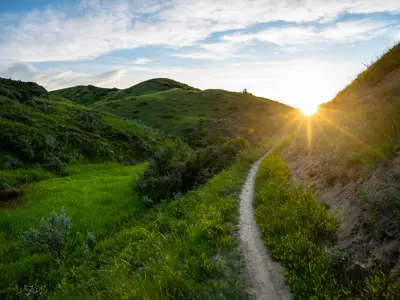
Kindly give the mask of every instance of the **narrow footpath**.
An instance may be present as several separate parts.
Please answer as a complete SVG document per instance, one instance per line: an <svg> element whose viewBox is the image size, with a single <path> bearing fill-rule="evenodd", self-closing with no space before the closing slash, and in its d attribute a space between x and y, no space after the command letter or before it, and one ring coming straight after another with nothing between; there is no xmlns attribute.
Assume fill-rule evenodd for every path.
<svg viewBox="0 0 400 300"><path fill-rule="evenodd" d="M268 253L267 249L263 242L261 235L259 231L254 217L253 198L255 184L255 180L259 165L262 160L274 150L272 149L261 159L252 165L245 183L242 190L240 198L240 233L241 245L245 260L250 286L249 293L258 300L271 300L280 299L285 300L293 299L289 287L285 284L285 280L282 268L278 262L272 260Z"/></svg>

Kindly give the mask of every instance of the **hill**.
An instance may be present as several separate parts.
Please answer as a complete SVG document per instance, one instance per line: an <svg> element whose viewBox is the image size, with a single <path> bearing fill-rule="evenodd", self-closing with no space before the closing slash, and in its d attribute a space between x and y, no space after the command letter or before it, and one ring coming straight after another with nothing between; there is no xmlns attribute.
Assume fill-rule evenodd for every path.
<svg viewBox="0 0 400 300"><path fill-rule="evenodd" d="M53 172L60 172L65 165L75 163L88 163L110 161L115 161L126 164L134 164L145 159L157 148L158 142L151 129L137 123L119 119L106 113L101 113L76 104L68 100L51 95L42 87L34 83L27 83L5 79L0 79L0 173L0 183L7 183L4 179L8 173L14 169L29 168L44 168Z"/></svg>
<svg viewBox="0 0 400 300"><path fill-rule="evenodd" d="M277 130L292 109L278 102L254 96L248 93L239 93L222 90L201 90L175 88L156 93L137 95L125 90L119 91L92 105L90 107L97 110L110 112L116 115L133 120L141 120L147 125L161 129L173 135L178 136L193 145L201 145L226 140L237 137L243 137L252 143L265 137L269 136ZM123 94L123 97L116 97L117 93Z"/></svg>
<svg viewBox="0 0 400 300"><path fill-rule="evenodd" d="M165 91L176 88L179 88L185 90L198 90L194 88L182 83L166 78L155 78L140 83L126 89L122 90L115 88L110 89L97 87L92 85L84 86L78 86L56 90L49 92L53 95L62 97L83 105L89 105L101 100L107 99L109 100L121 98L128 96L137 96Z"/></svg>
<svg viewBox="0 0 400 300"><path fill-rule="evenodd" d="M1 79L0 112L0 287L0 299L88 299L97 298L118 299L127 298L150 299L212 299L216 297L230 299L248 299L240 284L242 267L237 249L236 220L239 194L250 163L264 152L265 148L245 149L248 145L240 138L194 150L178 139L170 139L146 126L80 105L48 92L38 84Z"/></svg>
<svg viewBox="0 0 400 300"><path fill-rule="evenodd" d="M110 89L97 87L92 85L87 86L78 86L57 90L49 92L52 95L62 97L70 100L79 104L85 105L89 105L102 99L110 93L114 92L119 90L115 88Z"/></svg>
<svg viewBox="0 0 400 300"><path fill-rule="evenodd" d="M352 82L335 96L331 101L320 106L318 113L306 122L299 122L300 129L290 147L286 150L284 158L290 168L290 173L307 186L313 186L318 194L320 203L329 208L338 216L340 220L336 245L329 251L343 260L340 267L341 277L361 281L370 273L377 270L384 272L390 280L400 282L400 264L399 257L400 237L400 207L399 203L400 181L400 121L400 43L390 49L364 71Z"/></svg>
<svg viewBox="0 0 400 300"><path fill-rule="evenodd" d="M166 91L177 88L184 90L190 90L194 91L198 89L192 87L186 84L178 82L174 80L166 78L154 78L137 84L129 88L122 90L107 97L109 101L110 100L117 99L122 97L131 96L139 96L147 94L151 94Z"/></svg>

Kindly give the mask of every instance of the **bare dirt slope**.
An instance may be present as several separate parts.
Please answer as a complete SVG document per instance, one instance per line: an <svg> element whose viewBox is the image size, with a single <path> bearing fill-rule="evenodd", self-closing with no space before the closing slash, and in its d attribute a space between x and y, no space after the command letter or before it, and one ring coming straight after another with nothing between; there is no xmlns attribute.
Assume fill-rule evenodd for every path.
<svg viewBox="0 0 400 300"><path fill-rule="evenodd" d="M254 218L253 198L256 174L261 160L271 152L270 151L261 159L255 163L251 168L241 194L240 199L240 231L241 245L244 255L250 283L251 287L249 292L257 299L261 300L288 299L292 299L289 288L286 286L282 268L278 262L272 260L268 253L267 249L264 244Z"/></svg>

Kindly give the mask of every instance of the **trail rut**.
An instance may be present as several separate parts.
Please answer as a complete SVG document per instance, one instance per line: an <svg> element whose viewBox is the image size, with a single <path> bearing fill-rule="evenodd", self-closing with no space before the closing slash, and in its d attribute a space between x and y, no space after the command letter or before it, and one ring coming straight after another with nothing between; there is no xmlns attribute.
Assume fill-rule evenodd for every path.
<svg viewBox="0 0 400 300"><path fill-rule="evenodd" d="M240 235L241 245L244 256L250 284L249 292L258 300L273 300L277 299L288 300L293 298L288 287L285 283L285 279L283 274L283 270L279 263L271 259L265 246L254 218L253 198L256 175L260 162L273 151L271 150L261 159L252 165L245 183L242 190L240 198Z"/></svg>

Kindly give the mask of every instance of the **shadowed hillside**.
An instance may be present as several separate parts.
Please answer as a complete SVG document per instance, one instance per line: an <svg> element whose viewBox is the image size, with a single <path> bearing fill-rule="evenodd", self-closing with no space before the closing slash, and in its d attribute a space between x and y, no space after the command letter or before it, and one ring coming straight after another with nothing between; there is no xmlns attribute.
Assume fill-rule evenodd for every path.
<svg viewBox="0 0 400 300"><path fill-rule="evenodd" d="M41 167L51 171L61 171L66 164L113 161L129 164L133 164L149 156L154 150L158 143L150 129L134 122L126 121L117 118L73 103L68 100L49 95L44 88L34 83L27 83L5 79L0 79L0 170L8 170L2 171L0 183L7 183L6 174L14 169Z"/></svg>
<svg viewBox="0 0 400 300"><path fill-rule="evenodd" d="M391 281L400 281L399 267L400 223L400 152L400 44L397 44L373 63L331 101L320 106L318 113L309 119L299 118L297 135L289 149L285 151L284 157L291 170L291 174L299 179L306 185L313 185L318 193L319 201L339 215L338 243L329 251L337 258L341 259L340 268L341 276L355 281L362 280L370 273L378 270L385 273Z"/></svg>

